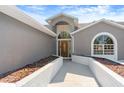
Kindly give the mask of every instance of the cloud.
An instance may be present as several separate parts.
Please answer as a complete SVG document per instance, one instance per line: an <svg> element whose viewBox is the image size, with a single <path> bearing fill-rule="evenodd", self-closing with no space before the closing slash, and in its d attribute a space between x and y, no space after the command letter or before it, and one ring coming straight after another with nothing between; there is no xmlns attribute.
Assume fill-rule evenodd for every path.
<svg viewBox="0 0 124 93"><path fill-rule="evenodd" d="M123 20L124 22L124 16L123 18L124 14L124 11L123 13L124 9L124 8L117 9L117 12L116 10L115 12L116 9L112 9L111 6L107 5L99 5L97 6L80 7L75 7L77 8L73 7L74 8L70 10L66 10L65 13L67 13L71 15L76 16L78 19L79 17L79 22L81 23L86 22L90 22L96 20L98 20L104 18L112 20L121 21Z"/></svg>
<svg viewBox="0 0 124 93"><path fill-rule="evenodd" d="M107 6L105 6L101 5L103 6L98 5L100 6L97 6L93 7L95 6L89 7L73 7L72 10L67 11L69 10L65 11L68 12L75 14L79 14L83 13L88 14L88 13L93 14L104 14L109 12L109 8L111 7Z"/></svg>
<svg viewBox="0 0 124 93"><path fill-rule="evenodd" d="M108 12L110 8L111 7L106 5L92 6L80 6L76 5L70 6L71 5L68 5L64 6L57 6L60 8L58 9L65 10L65 12L70 12L75 13L77 12L80 13L78 12L83 13L94 13L103 14Z"/></svg>
<svg viewBox="0 0 124 93"><path fill-rule="evenodd" d="M93 10L90 12L94 12L100 14L105 14L109 12L110 11L110 7L108 6L102 5L100 5L98 6L90 9Z"/></svg>
<svg viewBox="0 0 124 93"><path fill-rule="evenodd" d="M61 10L72 9L73 9L77 6L71 5L61 5L63 6L58 6Z"/></svg>
<svg viewBox="0 0 124 93"><path fill-rule="evenodd" d="M29 12L24 12L29 15L37 21L44 25L45 24L47 24L45 20L46 20L46 16L41 15Z"/></svg>
<svg viewBox="0 0 124 93"><path fill-rule="evenodd" d="M41 11L45 10L46 7L41 5L29 5L26 7L34 10L37 11Z"/></svg>
<svg viewBox="0 0 124 93"><path fill-rule="evenodd" d="M86 22L90 22L96 20L98 20L104 18L112 20L120 21L124 21L124 6L118 6L118 8L115 7L117 6L101 5L92 5L94 6L88 5L90 6L86 5L67 5L63 6L59 5L53 6L55 5L51 6L45 6L47 5L41 6L38 5L34 6L35 5L31 6L30 5L28 6L22 6L24 7L23 10L28 14L35 18L37 20L45 24L46 24L45 19L46 19L50 16L54 16L52 15L62 12L66 13L70 15L72 15L78 18L80 23Z"/></svg>
<svg viewBox="0 0 124 93"><path fill-rule="evenodd" d="M45 9L46 11L47 6L39 5L21 5L23 6L20 5L18 6L17 7L28 13L40 14L44 14Z"/></svg>

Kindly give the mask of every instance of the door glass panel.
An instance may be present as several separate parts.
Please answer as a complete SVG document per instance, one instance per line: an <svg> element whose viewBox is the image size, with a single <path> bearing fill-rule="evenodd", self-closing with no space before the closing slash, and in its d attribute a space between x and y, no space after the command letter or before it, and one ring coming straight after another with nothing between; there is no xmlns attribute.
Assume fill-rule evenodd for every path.
<svg viewBox="0 0 124 93"><path fill-rule="evenodd" d="M64 41L60 40L58 42L58 55L64 57L71 57L71 41L69 40L62 40Z"/></svg>
<svg viewBox="0 0 124 93"><path fill-rule="evenodd" d="M59 42L58 45L59 43L58 48L58 52L59 56L66 57L71 57L71 35L67 32L64 31L62 32L58 35L58 40ZM64 39L64 40L63 41L63 39Z"/></svg>

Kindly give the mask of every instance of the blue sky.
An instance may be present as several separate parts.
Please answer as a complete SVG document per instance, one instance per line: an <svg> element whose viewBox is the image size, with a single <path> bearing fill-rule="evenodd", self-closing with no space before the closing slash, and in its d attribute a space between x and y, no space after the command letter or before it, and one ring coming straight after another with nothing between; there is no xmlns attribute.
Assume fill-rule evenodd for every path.
<svg viewBox="0 0 124 93"><path fill-rule="evenodd" d="M124 21L124 5L18 5L17 7L19 8L26 13L34 18L38 21L42 23L42 24L46 24L45 20L50 17L59 13L64 13L77 17L79 19L79 23L92 22L90 21L98 20L104 18L117 21Z"/></svg>

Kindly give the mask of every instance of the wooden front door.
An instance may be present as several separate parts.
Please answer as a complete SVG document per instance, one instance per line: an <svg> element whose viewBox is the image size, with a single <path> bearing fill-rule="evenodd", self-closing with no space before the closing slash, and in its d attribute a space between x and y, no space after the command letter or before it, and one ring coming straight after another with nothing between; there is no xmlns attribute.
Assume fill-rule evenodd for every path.
<svg viewBox="0 0 124 93"><path fill-rule="evenodd" d="M65 40L63 42L62 40L58 42L58 52L59 56L65 57L69 57L69 42Z"/></svg>

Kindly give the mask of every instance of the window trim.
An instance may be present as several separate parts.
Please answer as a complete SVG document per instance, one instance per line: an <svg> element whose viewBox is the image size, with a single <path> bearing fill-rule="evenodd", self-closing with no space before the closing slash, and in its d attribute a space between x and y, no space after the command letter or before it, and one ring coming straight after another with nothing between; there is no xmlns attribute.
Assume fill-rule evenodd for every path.
<svg viewBox="0 0 124 93"><path fill-rule="evenodd" d="M112 59L117 60L118 60L118 56L117 52L118 54L117 49L118 51L117 43L117 39L110 33L106 32L103 32L96 34L93 38L91 42L91 56L104 57L102 58L107 57L113 56L114 58ZM101 36L102 35L106 35L110 37L113 41L114 45L114 54L112 55L103 55L105 54L100 55L94 54L94 42L97 37Z"/></svg>

